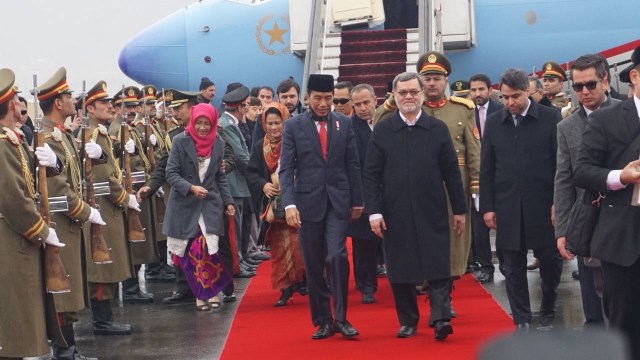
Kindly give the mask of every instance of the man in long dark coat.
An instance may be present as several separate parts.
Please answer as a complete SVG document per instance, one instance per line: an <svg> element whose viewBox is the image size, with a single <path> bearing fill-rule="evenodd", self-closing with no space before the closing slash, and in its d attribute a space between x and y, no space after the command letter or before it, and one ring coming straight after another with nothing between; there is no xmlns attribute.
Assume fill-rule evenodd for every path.
<svg viewBox="0 0 640 360"><path fill-rule="evenodd" d="M446 187L454 215L453 225L460 234L464 229L466 202L456 153L446 125L441 121L422 112L424 82L417 73L402 73L395 78L393 84L394 96L399 109L386 121L379 123L374 129L368 148L364 174L365 206L373 232L384 239L389 280L391 284L397 313L401 326L397 337L411 337L415 332L419 317L415 285L427 280L429 284L429 297L431 308L431 317L434 322L436 339L443 340L452 333L449 291L450 274L450 244L449 221L445 191Z"/></svg>
<svg viewBox="0 0 640 360"><path fill-rule="evenodd" d="M541 328L551 328L555 315L556 289L559 283L562 269L562 259L556 247L552 217L554 182L556 167L557 135L556 126L562 117L557 110L537 104L529 95L529 81L522 70L509 69L501 76L500 87L505 103L504 109L490 115L486 121L482 140L480 209L487 227L497 230L496 249L502 252L507 294L517 331L529 332L532 318L527 279L527 249L533 249L535 257L540 260L540 269L542 296L539 319Z"/></svg>

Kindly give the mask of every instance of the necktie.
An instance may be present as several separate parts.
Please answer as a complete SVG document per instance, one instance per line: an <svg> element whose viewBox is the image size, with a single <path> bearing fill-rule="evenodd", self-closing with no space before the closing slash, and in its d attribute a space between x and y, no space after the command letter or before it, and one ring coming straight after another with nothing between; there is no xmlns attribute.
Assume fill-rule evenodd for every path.
<svg viewBox="0 0 640 360"><path fill-rule="evenodd" d="M326 122L324 121L319 121L320 128L319 129L319 138L323 159L325 159L326 161L327 149L327 135Z"/></svg>
<svg viewBox="0 0 640 360"><path fill-rule="evenodd" d="M518 127L521 123L521 122L524 118L525 117L521 115L517 115L515 118L515 126Z"/></svg>
<svg viewBox="0 0 640 360"><path fill-rule="evenodd" d="M484 106L483 106L479 108L479 115L480 127L480 131L483 135L484 131L484 127L486 119L486 112L484 108Z"/></svg>

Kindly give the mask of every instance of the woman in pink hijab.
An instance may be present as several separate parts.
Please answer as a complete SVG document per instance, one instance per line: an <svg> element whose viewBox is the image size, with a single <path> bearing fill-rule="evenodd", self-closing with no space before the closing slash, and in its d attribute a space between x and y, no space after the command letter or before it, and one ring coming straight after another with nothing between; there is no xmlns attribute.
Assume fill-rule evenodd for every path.
<svg viewBox="0 0 640 360"><path fill-rule="evenodd" d="M174 139L166 170L166 179L172 187L169 198L163 229L168 238L168 247L170 252L179 258L179 263L196 298L198 310L218 309L222 304L218 295L221 290L232 281L232 271L224 266L218 254L218 241L225 233L223 221L225 214L232 216L235 212L233 200L229 190L222 166L224 143L217 135L218 116L215 108L208 104L200 104L191 108L190 121L183 134L177 135Z"/></svg>

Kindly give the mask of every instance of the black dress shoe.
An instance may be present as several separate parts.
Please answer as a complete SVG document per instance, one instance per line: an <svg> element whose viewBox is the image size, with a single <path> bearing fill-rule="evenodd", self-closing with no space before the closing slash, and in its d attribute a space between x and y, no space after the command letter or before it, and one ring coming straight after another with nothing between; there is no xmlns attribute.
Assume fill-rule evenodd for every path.
<svg viewBox="0 0 640 360"><path fill-rule="evenodd" d="M132 332L132 326L129 324L121 324L113 321L105 322L97 322L93 321L93 331L94 335L102 335L106 336L117 335L130 335Z"/></svg>
<svg viewBox="0 0 640 360"><path fill-rule="evenodd" d="M312 339L316 340L325 339L334 335L334 330L332 325L330 324L321 324L315 333L312 335Z"/></svg>
<svg viewBox="0 0 640 360"><path fill-rule="evenodd" d="M170 282L174 282L176 277L176 275L168 272L160 271L162 272L150 272L144 275L147 282L154 283L158 283L162 282L165 283Z"/></svg>
<svg viewBox="0 0 640 360"><path fill-rule="evenodd" d="M517 335L522 335L530 333L531 331L530 323L520 323L522 324L517 324L514 334Z"/></svg>
<svg viewBox="0 0 640 360"><path fill-rule="evenodd" d="M252 256L251 255L251 259L259 261L265 261L270 259L272 258L268 255L262 252L260 252L256 254Z"/></svg>
<svg viewBox="0 0 640 360"><path fill-rule="evenodd" d="M400 338L408 338L413 336L416 332L416 327L408 326L404 326L403 324L397 333L397 337Z"/></svg>
<svg viewBox="0 0 640 360"><path fill-rule="evenodd" d="M346 321L335 321L334 323L334 327L335 331L341 333L343 337L348 339L359 335L359 333L349 322L345 320Z"/></svg>
<svg viewBox="0 0 640 360"><path fill-rule="evenodd" d="M553 315L540 315L539 318L539 326L536 328L539 330L548 331L553 329L553 323L555 316Z"/></svg>
<svg viewBox="0 0 640 360"><path fill-rule="evenodd" d="M237 297L235 293L230 293L232 294L223 294L222 296L223 302L227 303L232 302L233 302L237 301Z"/></svg>
<svg viewBox="0 0 640 360"><path fill-rule="evenodd" d="M162 302L166 305L176 305L188 303L191 303L195 297L191 291L174 291L171 296L163 299Z"/></svg>
<svg viewBox="0 0 640 360"><path fill-rule="evenodd" d="M435 339L440 340L444 340L449 336L447 335L453 334L453 329L449 321L437 321L435 325L434 331L434 335Z"/></svg>
<svg viewBox="0 0 640 360"><path fill-rule="evenodd" d="M294 292L293 287L289 287L281 291L281 295L279 299L274 305L276 307L281 307L286 306L289 299L292 299L293 293Z"/></svg>
<svg viewBox="0 0 640 360"><path fill-rule="evenodd" d="M362 304L372 304L376 302L376 300L373 294L367 293L363 294L362 295Z"/></svg>
<svg viewBox="0 0 640 360"><path fill-rule="evenodd" d="M387 275L387 271L385 267L382 265L377 265L376 270L377 276L382 277L386 276Z"/></svg>
<svg viewBox="0 0 640 360"><path fill-rule="evenodd" d="M481 273L481 274L477 276L476 280L482 284L485 284L493 281L494 277L493 274L485 273Z"/></svg>
<svg viewBox="0 0 640 360"><path fill-rule="evenodd" d="M139 292L131 293L123 293L122 300L123 298L123 303L128 304L147 304L152 303L154 302L154 298L152 294L149 294L138 291Z"/></svg>

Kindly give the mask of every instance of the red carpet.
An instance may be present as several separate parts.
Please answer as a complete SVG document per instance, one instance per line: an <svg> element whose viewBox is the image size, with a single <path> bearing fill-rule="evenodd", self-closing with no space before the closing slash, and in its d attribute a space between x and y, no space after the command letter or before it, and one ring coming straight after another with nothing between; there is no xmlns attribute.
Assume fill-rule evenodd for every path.
<svg viewBox="0 0 640 360"><path fill-rule="evenodd" d="M452 360L474 359L479 347L487 340L502 332L514 329L512 320L483 288L469 274L456 282L452 301L459 318L451 320L455 333L442 343L433 339L433 330L428 327L429 305L424 302L425 296L419 296L421 317L417 335L408 339L397 339L395 334L399 327L390 288L386 278L379 278L376 304L364 305L360 303L360 293L356 290L352 273L350 284L348 318L361 334L356 340L346 341L338 334L326 340L311 340L310 336L316 329L311 325L308 298L295 294L292 303L278 309L273 306L280 294L271 289L269 277L270 271L270 261L260 266L243 297L232 326L221 358L230 360L258 358L263 359L432 359Z"/></svg>

